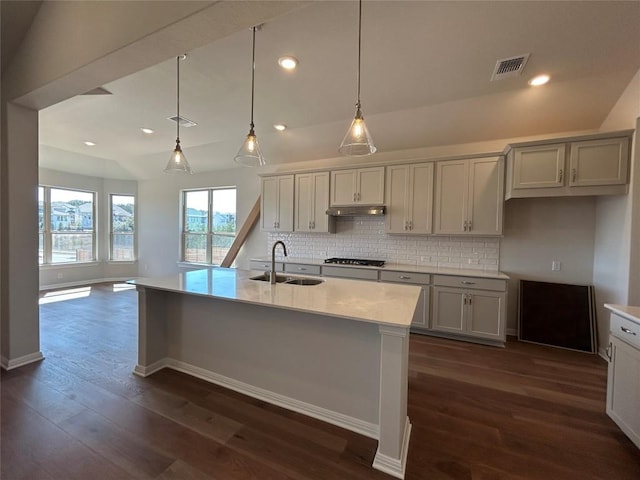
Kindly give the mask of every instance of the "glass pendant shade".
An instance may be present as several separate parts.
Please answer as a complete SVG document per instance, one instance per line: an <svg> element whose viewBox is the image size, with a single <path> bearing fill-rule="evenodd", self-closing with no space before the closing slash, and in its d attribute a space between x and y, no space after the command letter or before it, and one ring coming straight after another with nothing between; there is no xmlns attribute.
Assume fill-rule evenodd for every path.
<svg viewBox="0 0 640 480"><path fill-rule="evenodd" d="M176 57L176 74L177 78L176 87L176 145L163 172L168 173L192 174L193 172L180 146L180 61L186 59L186 54Z"/></svg>
<svg viewBox="0 0 640 480"><path fill-rule="evenodd" d="M360 107L358 107L355 117L339 148L339 152L344 155L353 156L364 156L373 154L377 150L374 144L364 121Z"/></svg>
<svg viewBox="0 0 640 480"><path fill-rule="evenodd" d="M257 167L266 165L266 163L257 140L253 127L252 127L245 140L234 159L240 165L248 167Z"/></svg>
<svg viewBox="0 0 640 480"><path fill-rule="evenodd" d="M170 158L163 172L166 173L178 173L193 174L192 170L181 148L179 139L178 139L174 150L171 154Z"/></svg>
<svg viewBox="0 0 640 480"><path fill-rule="evenodd" d="M359 0L358 25L358 53L357 76L357 91L356 114L338 150L341 154L349 156L364 156L374 154L377 149L374 144L370 134L367 128L361 111L360 90L361 51L362 35L362 0Z"/></svg>

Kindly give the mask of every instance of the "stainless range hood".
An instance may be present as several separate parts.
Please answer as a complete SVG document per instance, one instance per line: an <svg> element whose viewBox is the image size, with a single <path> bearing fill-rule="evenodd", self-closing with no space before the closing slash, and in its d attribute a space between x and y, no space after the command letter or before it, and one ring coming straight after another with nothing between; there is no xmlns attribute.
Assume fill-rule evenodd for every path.
<svg viewBox="0 0 640 480"><path fill-rule="evenodd" d="M330 216L380 216L385 214L385 206L347 206L343 207L332 207L326 210L326 214Z"/></svg>

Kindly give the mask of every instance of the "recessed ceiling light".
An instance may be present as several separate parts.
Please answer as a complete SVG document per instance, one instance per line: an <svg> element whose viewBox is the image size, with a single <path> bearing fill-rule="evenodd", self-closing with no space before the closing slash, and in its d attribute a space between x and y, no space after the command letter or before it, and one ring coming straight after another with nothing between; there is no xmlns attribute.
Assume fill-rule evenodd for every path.
<svg viewBox="0 0 640 480"><path fill-rule="evenodd" d="M545 84L550 80L550 76L545 74L541 74L529 80L528 84L532 86L540 86Z"/></svg>
<svg viewBox="0 0 640 480"><path fill-rule="evenodd" d="M282 131L286 130L287 126L284 124L274 124L274 128L279 131Z"/></svg>
<svg viewBox="0 0 640 480"><path fill-rule="evenodd" d="M141 131L146 134L153 134L154 132L154 130L149 128L141 128Z"/></svg>
<svg viewBox="0 0 640 480"><path fill-rule="evenodd" d="M86 141L83 143L87 146L91 147L96 146L96 143L90 141Z"/></svg>
<svg viewBox="0 0 640 480"><path fill-rule="evenodd" d="M283 56L278 59L278 63L283 69L288 70L293 70L297 67L298 61L295 57L291 56Z"/></svg>

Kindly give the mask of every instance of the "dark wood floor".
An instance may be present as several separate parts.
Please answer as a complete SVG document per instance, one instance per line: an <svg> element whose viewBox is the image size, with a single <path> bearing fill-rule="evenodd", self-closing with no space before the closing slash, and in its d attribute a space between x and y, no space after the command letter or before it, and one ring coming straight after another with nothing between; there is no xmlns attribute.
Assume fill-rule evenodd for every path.
<svg viewBox="0 0 640 480"><path fill-rule="evenodd" d="M392 478L370 468L377 442L166 369L144 380L131 374L136 358L137 327L136 292L103 285L91 287L89 296L41 305L41 340L45 361L1 374L1 478L7 480L91 480L136 478L165 480L244 479L388 479ZM506 350L422 336L412 336L410 350L409 413L413 425L406 479L640 479L640 453L605 414L606 363L596 356L509 341Z"/></svg>

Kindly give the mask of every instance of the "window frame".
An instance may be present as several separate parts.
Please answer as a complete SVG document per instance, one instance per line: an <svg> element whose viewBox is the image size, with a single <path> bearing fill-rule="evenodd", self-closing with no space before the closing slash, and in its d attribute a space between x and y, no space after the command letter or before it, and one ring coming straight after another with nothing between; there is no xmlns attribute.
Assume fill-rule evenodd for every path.
<svg viewBox="0 0 640 480"><path fill-rule="evenodd" d="M84 190L81 189L40 184L38 187L38 203L40 200L40 189L43 189L43 223L42 228L39 228L39 236L43 235L43 247L42 264L39 260L39 267L52 267L93 264L97 262L98 254L98 223L97 219L98 201L98 193L94 191ZM91 231L70 232L53 230L51 226L52 209L51 190L61 190L92 195L92 212ZM82 260L59 262L53 262L53 236L57 234L60 235L91 235L91 259L87 260ZM38 248L38 259L40 257Z"/></svg>
<svg viewBox="0 0 640 480"><path fill-rule="evenodd" d="M237 235L237 186L225 186L223 187L212 187L188 189L181 190L180 197L181 206L180 233L180 262L195 264L218 265L213 263L213 251L214 239L217 237L231 237L235 238ZM233 235L227 233L223 234L214 232L214 217L213 192L219 190L234 190L236 195L235 210L236 221ZM207 227L206 232L202 233L188 231L186 227L187 217L187 194L194 192L207 192ZM202 235L205 239L205 262L187 260L186 255L187 236Z"/></svg>
<svg viewBox="0 0 640 480"><path fill-rule="evenodd" d="M112 192L108 194L108 228L109 244L108 257L110 262L118 263L137 262L137 199L135 194L129 193L116 193ZM133 198L133 231L129 233L114 232L113 225L113 197L129 197ZM132 258L130 259L122 260L114 258L114 236L131 236L132 240Z"/></svg>

